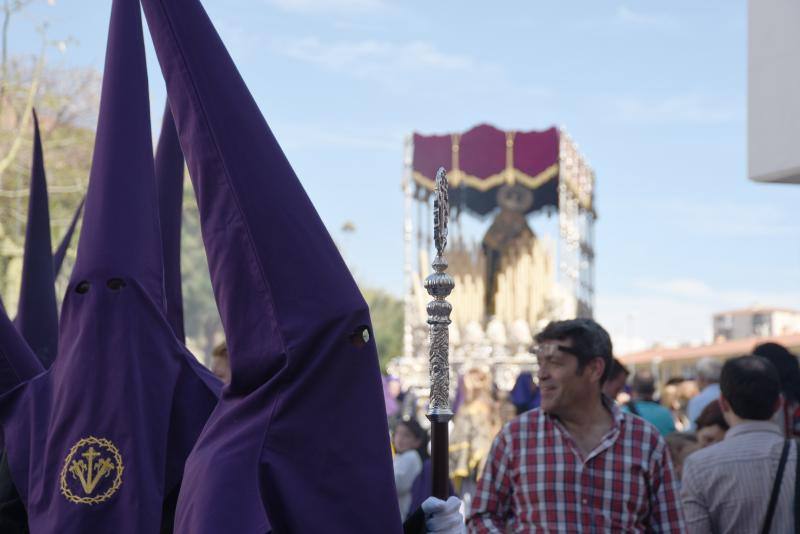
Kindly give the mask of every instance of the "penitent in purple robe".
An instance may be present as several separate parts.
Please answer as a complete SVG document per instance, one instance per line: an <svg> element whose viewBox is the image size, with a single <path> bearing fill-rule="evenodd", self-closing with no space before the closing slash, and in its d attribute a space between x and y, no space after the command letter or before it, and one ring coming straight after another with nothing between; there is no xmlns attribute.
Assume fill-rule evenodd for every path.
<svg viewBox="0 0 800 534"><path fill-rule="evenodd" d="M0 395L4 394L37 375L44 372L44 368L41 363L3 309L0 313ZM12 534L29 532L25 509L10 475L6 451L0 449L0 532Z"/></svg>
<svg viewBox="0 0 800 534"><path fill-rule="evenodd" d="M148 534L171 528L168 509L179 488L186 459L218 399L219 382L194 359L174 333L166 317L162 252L152 146L143 34L138 0L113 0L96 140L77 258L62 308L58 355L50 369L0 397L0 423L12 479L26 507L31 532L70 534Z"/></svg>
<svg viewBox="0 0 800 534"><path fill-rule="evenodd" d="M187 461L175 522L177 532L197 534L227 532L261 534L265 532L392 533L401 530L376 348L368 308L342 258L258 108L198 0L142 0L143 7L166 82L169 101L199 205L202 231L215 295L228 342L232 379Z"/></svg>
<svg viewBox="0 0 800 534"><path fill-rule="evenodd" d="M38 119L33 111L34 136L27 224L22 277L17 316L13 325L3 308L0 312L0 395L44 371L52 362L57 349L58 325L50 235L47 189ZM27 521L25 511L10 475L5 451L0 451L0 532L27 532Z"/></svg>

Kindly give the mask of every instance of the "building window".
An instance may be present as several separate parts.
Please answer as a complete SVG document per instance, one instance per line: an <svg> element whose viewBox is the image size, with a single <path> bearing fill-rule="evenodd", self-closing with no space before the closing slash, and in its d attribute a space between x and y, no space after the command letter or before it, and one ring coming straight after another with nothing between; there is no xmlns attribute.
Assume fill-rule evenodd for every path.
<svg viewBox="0 0 800 534"><path fill-rule="evenodd" d="M770 328L770 318L769 314L759 313L753 315L752 323L753 325L752 332L757 336L767 336L771 335Z"/></svg>

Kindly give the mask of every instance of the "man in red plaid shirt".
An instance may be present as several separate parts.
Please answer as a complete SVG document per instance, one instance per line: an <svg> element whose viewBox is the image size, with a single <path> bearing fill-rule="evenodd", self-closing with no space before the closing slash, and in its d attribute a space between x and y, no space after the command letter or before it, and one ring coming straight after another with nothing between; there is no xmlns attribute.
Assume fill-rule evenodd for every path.
<svg viewBox="0 0 800 534"><path fill-rule="evenodd" d="M541 407L523 414L506 425L495 439L471 506L468 528L470 533L538 532L681 532L685 531L677 487L666 445L656 428L642 419L620 410L600 392L611 366L612 346L608 333L591 319L576 319L551 323L536 336Z"/></svg>

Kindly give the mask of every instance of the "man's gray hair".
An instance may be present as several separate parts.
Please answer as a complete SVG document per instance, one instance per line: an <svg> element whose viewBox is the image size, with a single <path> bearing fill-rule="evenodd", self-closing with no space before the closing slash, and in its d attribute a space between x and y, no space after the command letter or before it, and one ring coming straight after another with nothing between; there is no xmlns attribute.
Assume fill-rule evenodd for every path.
<svg viewBox="0 0 800 534"><path fill-rule="evenodd" d="M723 364L719 360L709 357L703 357L696 363L696 373L698 378L710 383L719 383L721 371Z"/></svg>

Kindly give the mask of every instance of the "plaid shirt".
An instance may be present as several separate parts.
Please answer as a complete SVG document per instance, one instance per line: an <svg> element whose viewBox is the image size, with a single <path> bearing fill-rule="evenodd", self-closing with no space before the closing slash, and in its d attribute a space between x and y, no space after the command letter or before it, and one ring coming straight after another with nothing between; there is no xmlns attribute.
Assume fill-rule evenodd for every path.
<svg viewBox="0 0 800 534"><path fill-rule="evenodd" d="M530 411L507 423L495 439L471 506L468 528L469 533L539 532L685 532L685 528L679 502L679 494L665 443L654 426L613 406L613 426L600 443L585 459L563 425L554 417L538 409Z"/></svg>

